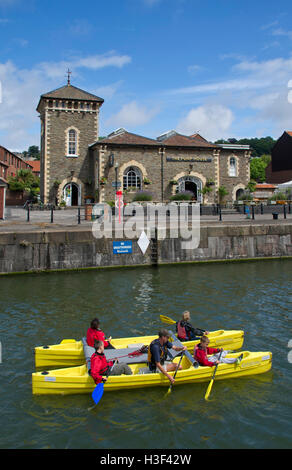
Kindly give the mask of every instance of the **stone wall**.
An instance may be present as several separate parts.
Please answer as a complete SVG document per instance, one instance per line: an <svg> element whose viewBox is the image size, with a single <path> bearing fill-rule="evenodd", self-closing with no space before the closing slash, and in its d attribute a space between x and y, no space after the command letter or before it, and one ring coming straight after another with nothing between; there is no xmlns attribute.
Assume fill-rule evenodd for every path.
<svg viewBox="0 0 292 470"><path fill-rule="evenodd" d="M41 156L41 196L47 202L51 202L55 203L55 198L61 199L64 186L68 183L73 182L81 186L81 203L84 203L84 197L90 194L94 195L94 177L92 164L89 152L88 146L98 139L98 110L89 112L83 111L65 110L52 110L46 109L44 114L41 116L43 129L42 133L41 142L42 149ZM74 128L78 134L78 157L67 157L67 133L70 128ZM56 189L54 186L54 181L60 181L61 185Z"/></svg>
<svg viewBox="0 0 292 470"><path fill-rule="evenodd" d="M118 174L118 180L123 188L123 174L128 167L135 167L139 169L143 179L148 178L152 183L148 185L143 184L142 190L152 192L153 200L157 202L168 201L175 192L176 186L171 186L170 181L189 176L197 178L202 181L202 187L209 181L213 181L212 191L204 197L204 202L209 204L218 203L218 186L225 186L228 192L225 200L232 203L236 198L236 190L245 188L249 181L249 157L246 152L241 150L236 153L237 167L237 177L230 177L228 164L230 157L235 155L230 151L222 149L203 149L147 147L106 146L108 147L97 156L97 166L96 173L100 182L101 177L105 177L107 181L105 185L99 185L100 202L115 200L115 190L112 184L116 180L115 168L109 166L110 155L114 154L115 163L119 163ZM132 201L135 191L124 195L124 199L128 202ZM161 158L161 151L164 152Z"/></svg>
<svg viewBox="0 0 292 470"><path fill-rule="evenodd" d="M113 254L113 239L95 239L90 231L77 231L15 233L0 233L0 273L8 273L53 270L124 266L149 265L153 264L152 250L152 241L150 244L144 256L137 243L137 239L133 239L133 254ZM222 261L240 259L249 259L273 257L292 257L292 224L282 225L210 226L201 228L201 238L199 247L194 250L183 250L181 246L181 239L167 238L163 240L159 239L161 235L158 231L158 264L167 263L207 261Z"/></svg>

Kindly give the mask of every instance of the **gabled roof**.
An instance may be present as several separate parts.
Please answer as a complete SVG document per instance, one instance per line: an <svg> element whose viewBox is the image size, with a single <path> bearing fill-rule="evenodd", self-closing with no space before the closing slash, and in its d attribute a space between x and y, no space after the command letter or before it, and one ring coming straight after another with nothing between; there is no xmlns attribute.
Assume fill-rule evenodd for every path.
<svg viewBox="0 0 292 470"><path fill-rule="evenodd" d="M122 128L120 128L115 131L103 139L102 139L91 145L101 144L99 145L107 144L147 146L180 147L214 148L218 148L218 146L209 142L202 138L195 138L179 134L175 131L169 131L163 134L156 139L152 139L129 132Z"/></svg>
<svg viewBox="0 0 292 470"><path fill-rule="evenodd" d="M102 144L136 145L144 145L157 146L160 144L156 140L152 139L129 132L122 128L120 128L113 132L103 139L101 139L95 144Z"/></svg>
<svg viewBox="0 0 292 470"><path fill-rule="evenodd" d="M168 146L196 147L217 148L217 145L211 143L207 141L200 136L199 135L200 138L189 136L183 135L176 132L171 132L168 137L164 138L163 141L163 145Z"/></svg>

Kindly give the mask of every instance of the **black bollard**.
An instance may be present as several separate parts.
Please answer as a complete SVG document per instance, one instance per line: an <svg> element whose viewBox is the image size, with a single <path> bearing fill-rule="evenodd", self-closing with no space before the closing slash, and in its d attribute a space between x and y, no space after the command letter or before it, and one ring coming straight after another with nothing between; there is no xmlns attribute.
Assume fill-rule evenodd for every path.
<svg viewBox="0 0 292 470"><path fill-rule="evenodd" d="M255 212L254 205L252 205L252 218L254 221L255 217Z"/></svg>
<svg viewBox="0 0 292 470"><path fill-rule="evenodd" d="M283 205L283 209L284 219L288 218L286 216L286 204Z"/></svg>
<svg viewBox="0 0 292 470"><path fill-rule="evenodd" d="M221 207L219 204L219 221L222 221L222 216Z"/></svg>
<svg viewBox="0 0 292 470"><path fill-rule="evenodd" d="M80 208L78 208L78 224L82 223L81 222L81 219Z"/></svg>
<svg viewBox="0 0 292 470"><path fill-rule="evenodd" d="M53 207L51 207L51 223L53 223L53 217L54 219L53 214Z"/></svg>
<svg viewBox="0 0 292 470"><path fill-rule="evenodd" d="M28 203L27 208L27 222L31 221L30 220L30 207Z"/></svg>
<svg viewBox="0 0 292 470"><path fill-rule="evenodd" d="M291 214L291 204L289 201L288 208L288 213Z"/></svg>

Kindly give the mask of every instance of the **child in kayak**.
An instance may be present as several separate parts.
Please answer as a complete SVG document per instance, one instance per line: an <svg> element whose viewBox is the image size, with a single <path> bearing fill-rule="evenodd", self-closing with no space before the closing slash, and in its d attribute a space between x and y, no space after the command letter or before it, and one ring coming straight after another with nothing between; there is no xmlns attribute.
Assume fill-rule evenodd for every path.
<svg viewBox="0 0 292 470"><path fill-rule="evenodd" d="M107 360L104 354L104 342L95 340L94 345L95 349L95 353L91 357L91 363L90 374L96 384L103 382L104 383L106 382L109 371L111 375L120 375L124 374L128 375L132 375L132 371L130 367L126 364L122 363L113 365L115 364L111 361L107 361Z"/></svg>
<svg viewBox="0 0 292 470"><path fill-rule="evenodd" d="M87 334L87 342L88 346L94 347L94 342L95 340L99 341L103 341L105 349L114 349L114 348L110 343L111 337L110 337L106 340L104 332L99 328L100 323L98 318L96 318L91 321L91 325L89 329L88 327Z"/></svg>
<svg viewBox="0 0 292 470"><path fill-rule="evenodd" d="M221 350L220 348L212 348L208 347L209 343L209 338L204 335L201 339L200 343L194 347L194 357L201 366L209 366L211 367L219 363L219 357ZM237 358L227 358L225 357L228 352L223 350L222 355L221 353L220 363L229 363L227 364L235 363L239 364L243 357L243 353ZM208 358L208 355L212 355L212 356Z"/></svg>
<svg viewBox="0 0 292 470"><path fill-rule="evenodd" d="M182 320L181 320L176 323L176 328L178 339L181 341L185 341L198 340L203 335L208 335L209 333L208 331L201 329L198 328L194 328L190 322L191 316L190 318L190 313L189 311L185 311L182 316Z"/></svg>

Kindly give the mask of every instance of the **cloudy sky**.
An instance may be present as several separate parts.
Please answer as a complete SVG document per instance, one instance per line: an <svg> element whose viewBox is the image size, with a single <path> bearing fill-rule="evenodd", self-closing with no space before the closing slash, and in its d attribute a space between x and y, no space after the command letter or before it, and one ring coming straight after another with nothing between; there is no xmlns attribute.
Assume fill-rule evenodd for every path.
<svg viewBox="0 0 292 470"><path fill-rule="evenodd" d="M68 67L72 70L72 84L103 97L105 102L101 110L100 135L106 135L118 127L146 136L155 137L171 129L187 134L199 132L207 139L272 136L277 139L285 129L292 130L292 99L288 100L289 86L292 94L292 5L290 1L250 0L241 1L218 0L99 0L0 0L0 81L3 95L0 105L0 144L14 151L26 150L29 145L39 145L39 120L36 108L40 95L66 84L65 74Z"/></svg>

